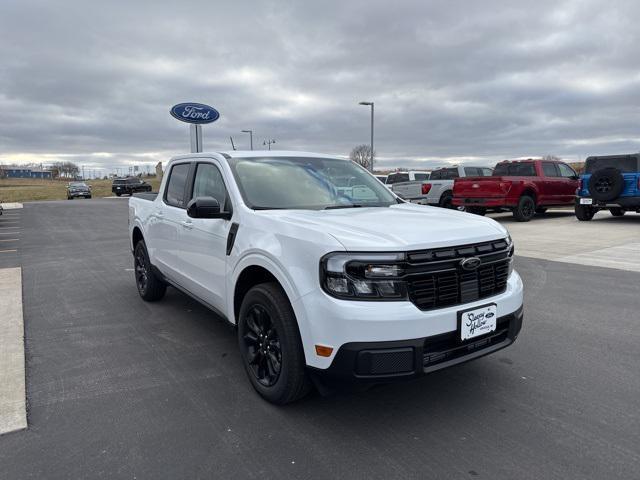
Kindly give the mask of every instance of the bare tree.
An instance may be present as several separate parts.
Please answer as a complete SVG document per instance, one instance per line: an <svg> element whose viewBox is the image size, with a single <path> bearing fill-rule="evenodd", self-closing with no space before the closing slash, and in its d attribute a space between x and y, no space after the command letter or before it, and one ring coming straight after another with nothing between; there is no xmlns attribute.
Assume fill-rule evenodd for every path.
<svg viewBox="0 0 640 480"><path fill-rule="evenodd" d="M353 148L349 156L351 160L367 169L371 168L370 167L371 157L371 149L370 145L365 144L361 144ZM372 155L375 159L375 150Z"/></svg>
<svg viewBox="0 0 640 480"><path fill-rule="evenodd" d="M547 154L548 155L544 155L542 159L546 161L561 161L561 160L558 156Z"/></svg>
<svg viewBox="0 0 640 480"><path fill-rule="evenodd" d="M58 162L54 164L53 169L57 171L60 177L69 178L74 178L78 175L79 171L79 167L75 163L71 162Z"/></svg>

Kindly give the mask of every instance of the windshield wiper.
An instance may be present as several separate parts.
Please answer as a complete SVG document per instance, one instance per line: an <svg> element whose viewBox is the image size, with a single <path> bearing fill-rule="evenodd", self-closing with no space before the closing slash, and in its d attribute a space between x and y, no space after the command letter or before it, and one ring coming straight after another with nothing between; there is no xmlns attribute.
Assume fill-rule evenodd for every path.
<svg viewBox="0 0 640 480"><path fill-rule="evenodd" d="M351 208L360 208L363 206L359 204L348 204L346 205L334 205L325 207L324 210L336 209Z"/></svg>

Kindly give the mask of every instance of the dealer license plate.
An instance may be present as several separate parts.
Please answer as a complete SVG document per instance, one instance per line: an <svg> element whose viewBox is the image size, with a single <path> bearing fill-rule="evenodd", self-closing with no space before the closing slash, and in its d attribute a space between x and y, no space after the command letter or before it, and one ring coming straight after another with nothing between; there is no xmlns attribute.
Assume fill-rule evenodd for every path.
<svg viewBox="0 0 640 480"><path fill-rule="evenodd" d="M591 198L580 198L580 204L587 205L592 205L593 203L593 199Z"/></svg>
<svg viewBox="0 0 640 480"><path fill-rule="evenodd" d="M496 304L492 304L470 310L458 312L459 323L460 327L461 340L463 341L487 334L496 330L497 320L497 308Z"/></svg>

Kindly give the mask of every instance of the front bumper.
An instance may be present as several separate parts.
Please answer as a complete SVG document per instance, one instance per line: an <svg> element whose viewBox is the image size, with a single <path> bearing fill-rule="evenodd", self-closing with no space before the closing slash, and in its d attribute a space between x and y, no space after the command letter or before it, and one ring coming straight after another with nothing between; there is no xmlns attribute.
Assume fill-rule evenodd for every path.
<svg viewBox="0 0 640 480"><path fill-rule="evenodd" d="M507 281L506 290L500 294L471 302L427 311L422 311L409 301L372 302L340 300L329 296L320 289L309 293L291 302L297 319L307 366L324 370L330 369L339 351L347 344L372 344L396 342L399 346L410 339L425 339L458 332L458 312L492 303L496 303L498 319L519 311L523 304L523 283L517 271L513 271ZM328 357L319 356L315 350L316 344L333 348L332 354Z"/></svg>
<svg viewBox="0 0 640 480"><path fill-rule="evenodd" d="M312 369L313 373L325 380L335 383L383 383L419 377L425 374L475 359L507 347L515 341L522 327L523 317L523 307L514 312L498 318L496 331L461 343L457 330L434 336L401 341L383 342L356 342L343 345L337 353L329 369Z"/></svg>
<svg viewBox="0 0 640 480"><path fill-rule="evenodd" d="M68 192L68 197L89 197L91 196L91 192Z"/></svg>

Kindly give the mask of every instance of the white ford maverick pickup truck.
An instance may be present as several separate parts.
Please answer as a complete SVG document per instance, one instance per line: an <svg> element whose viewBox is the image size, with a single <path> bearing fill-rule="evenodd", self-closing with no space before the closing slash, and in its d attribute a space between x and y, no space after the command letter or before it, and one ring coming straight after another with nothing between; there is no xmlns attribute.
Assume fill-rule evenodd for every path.
<svg viewBox="0 0 640 480"><path fill-rule="evenodd" d="M129 200L129 231L138 291L145 301L160 300L170 285L200 301L236 327L240 352L249 378L256 391L271 403L283 404L303 397L314 383L319 387L342 383L371 384L407 379L486 355L514 343L523 323L523 284L513 268L514 247L506 229L491 219L456 211L416 205L402 201L362 167L350 161L317 154L294 152L234 152L220 153L196 153L171 159L158 194L137 194Z"/></svg>

